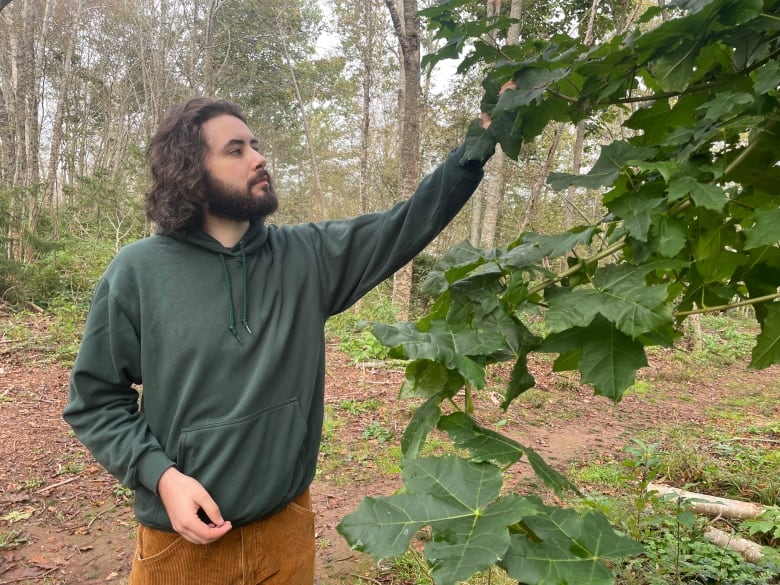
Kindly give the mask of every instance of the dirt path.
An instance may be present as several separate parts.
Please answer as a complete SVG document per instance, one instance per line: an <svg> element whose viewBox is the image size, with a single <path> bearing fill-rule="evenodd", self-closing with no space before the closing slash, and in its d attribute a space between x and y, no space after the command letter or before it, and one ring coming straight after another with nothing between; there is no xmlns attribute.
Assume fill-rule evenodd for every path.
<svg viewBox="0 0 780 585"><path fill-rule="evenodd" d="M72 435L60 416L67 394L68 371L44 355L0 350L0 400L0 584L68 584L125 583L134 544L134 522L128 492L99 466ZM564 472L573 461L616 455L631 437L644 429L691 423L703 424L718 418L742 398L740 409L749 409L749 393L771 394L780 405L779 370L747 373L742 365L685 372L685 366L670 366L666 360L650 365L636 391L617 406L564 377L547 374L544 365L536 368L538 387L504 413L498 407L499 400L488 389L482 394L480 419L483 424L502 424L502 430L540 452L554 466ZM312 489L317 513L318 579L319 585L354 584L359 576L381 582L372 559L350 550L334 529L341 518L355 508L363 496L388 494L399 486L398 476L366 454L397 444L411 406L395 400L404 372L380 366L372 367L353 366L347 357L333 349L329 355L327 403L331 414L341 421L328 440L340 442L342 450L324 444L321 471ZM757 413L758 418L779 418L780 406ZM518 464L515 471L518 484L528 477L528 469ZM327 460L344 452L355 454L337 462Z"/></svg>

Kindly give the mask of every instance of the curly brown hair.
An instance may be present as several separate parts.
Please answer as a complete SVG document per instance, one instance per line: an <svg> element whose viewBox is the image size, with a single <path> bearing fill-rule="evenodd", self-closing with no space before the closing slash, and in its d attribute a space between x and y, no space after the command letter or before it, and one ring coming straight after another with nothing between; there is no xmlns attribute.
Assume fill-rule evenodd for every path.
<svg viewBox="0 0 780 585"><path fill-rule="evenodd" d="M182 234L201 226L207 198L205 183L206 171L204 163L207 146L200 127L207 121L221 115L232 115L247 123L246 119L240 107L228 101L205 98L195 98L186 102L175 105L161 121L147 148L147 156L153 181L145 196L145 210L147 217L163 231Z"/></svg>

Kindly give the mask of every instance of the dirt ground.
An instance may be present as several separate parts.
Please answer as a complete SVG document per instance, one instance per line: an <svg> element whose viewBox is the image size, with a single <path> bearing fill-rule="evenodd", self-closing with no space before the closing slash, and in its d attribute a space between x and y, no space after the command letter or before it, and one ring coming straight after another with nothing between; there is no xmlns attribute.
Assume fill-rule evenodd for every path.
<svg viewBox="0 0 780 585"><path fill-rule="evenodd" d="M9 343L0 346L0 584L72 584L126 583L134 544L134 523L129 493L101 468L70 433L60 414L67 398L68 370L43 353L22 352ZM780 415L780 368L759 372L745 371L744 364L700 369L663 358L642 373L643 382L617 406L576 384L576 379L548 373L549 364L533 366L538 384L531 397L515 402L506 413L497 408L501 400L489 390L483 391L479 415L483 424L502 423L502 431L541 453L551 465L564 472L576 461L617 457L629 439L646 428L708 423L721 419L738 404L742 414L751 409L750 395L764 395L753 414L756 419L777 419ZM387 583L382 570L371 558L351 550L334 529L342 517L354 510L363 496L388 494L401 485L398 476L365 458L327 464L312 486L317 523L318 562L317 577L319 585L367 583ZM334 346L329 348L327 402L333 412L342 412L344 404L360 404L371 398L373 409L353 409L344 425L338 427L338 440L357 446L380 439L385 445L399 443L411 406L396 399L404 371L377 364L356 366ZM528 468L520 463L515 471L518 486L529 475ZM387 428L391 438L366 431ZM332 451L323 447L323 458Z"/></svg>

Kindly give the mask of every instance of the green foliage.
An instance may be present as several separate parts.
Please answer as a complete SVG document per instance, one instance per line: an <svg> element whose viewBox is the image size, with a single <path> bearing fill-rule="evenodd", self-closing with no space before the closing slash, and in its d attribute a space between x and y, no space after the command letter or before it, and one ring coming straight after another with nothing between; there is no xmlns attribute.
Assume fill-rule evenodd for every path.
<svg viewBox="0 0 780 585"><path fill-rule="evenodd" d="M19 531L11 530L13 531L6 531L0 532L0 550L10 550L26 544L29 541L24 537L23 537Z"/></svg>
<svg viewBox="0 0 780 585"><path fill-rule="evenodd" d="M780 453L772 442L779 435L777 427L770 425L743 429L740 437L728 436L723 432L694 433L688 428L682 428L664 439L664 447L667 454L664 458L663 476L674 485L686 485L696 491L719 494L736 499L744 499L771 506L780 506Z"/></svg>
<svg viewBox="0 0 780 585"><path fill-rule="evenodd" d="M364 297L355 308L343 312L328 319L326 326L326 336L330 339L334 339L338 341L340 349L348 355L356 364L367 361L385 359L389 353L389 349L380 343L367 327L367 323L371 321L391 321L395 319L395 314L386 291L381 286Z"/></svg>
<svg viewBox="0 0 780 585"><path fill-rule="evenodd" d="M780 508L769 508L759 516L753 519L744 520L741 526L753 539L764 538L766 546L772 546L776 548L780 545Z"/></svg>
<svg viewBox="0 0 780 585"><path fill-rule="evenodd" d="M380 443L385 443L392 439L393 435L392 431L386 428L380 423L376 421L371 421L365 428L361 436L364 439L373 439Z"/></svg>
<svg viewBox="0 0 780 585"><path fill-rule="evenodd" d="M478 39L491 27L504 30L506 19L462 25L458 17L469 1L453 0L427 10L447 44L438 57L450 57L470 46L461 70L476 64L489 67L482 106L493 118L489 129L471 125L464 160L484 160L498 141L507 155L518 159L522 145L536 139L550 123L577 123L595 116L622 116L622 138L604 146L596 163L582 176L554 172L547 181L557 190L573 187L600 191L608 214L597 224L576 227L558 235L521 234L508 246L484 251L465 243L455 247L428 275L423 291L435 297L428 314L416 322L373 325L373 332L395 357L409 360L402 395L425 398L402 438L405 492L386 498L368 499L338 527L351 544L378 557L401 555L417 528L430 525L433 537L424 551L436 583L448 585L497 563L524 584L613 583L613 576L604 561L638 554L642 548L614 532L602 514L548 507L532 497L500 494L502 470L525 455L539 476L559 492L574 487L519 444L472 421L474 389L485 388L487 367L506 360L514 365L504 392L504 409L536 383L526 364L530 352L555 353L554 371L578 370L582 381L616 402L635 381L637 370L647 365L646 347L673 345L687 315L751 304L759 327L750 366L758 369L780 362L780 257L777 189L780 178L778 121L780 74L780 3L776 0L703 0L679 2L677 18L656 23L659 8L649 9L639 28L590 47L567 35L554 35L547 41L495 48ZM444 430L469 456L417 458L431 429ZM637 444L633 469L641 485L657 472L658 459L648 445ZM735 582L725 560L710 573L699 567L691 570L709 582ZM692 562L679 547L680 574ZM444 416L439 405L450 402L458 412ZM548 268L561 260L568 269L558 275ZM674 516L675 527L688 527L688 516ZM510 78L518 89L498 92ZM533 328L529 324L540 317L545 325Z"/></svg>
<svg viewBox="0 0 780 585"><path fill-rule="evenodd" d="M579 516L575 511L548 507L536 496L500 495L502 481L500 468L490 463L480 463L449 456L405 460L403 467L405 493L382 498L365 498L355 513L345 518L337 528L359 549L368 551L378 558L398 556L404 553L416 531L424 525L432 526L432 537L426 546L426 556L432 567L431 573L436 583L455 583L497 563L511 576L524 582L540 582L532 576L547 575L553 582L594 583L611 583L611 573L600 560L638 553L642 550L636 543L613 532L602 514L591 511Z"/></svg>
<svg viewBox="0 0 780 585"><path fill-rule="evenodd" d="M673 462L689 458L694 445L707 442L713 431L689 429L679 434L688 438L686 442L665 440L663 452L658 444L652 444L635 438L624 449L625 456L618 462L599 462L595 470L586 469L575 472L578 478L591 484L597 493L611 493L610 497L596 496L586 503L605 511L612 522L619 526L645 546L644 554L621 563L617 571L618 582L635 585L665 585L669 583L723 583L767 585L775 582L779 559L771 554L759 564L747 563L740 555L707 542L702 533L709 520L697 517L682 500L670 501L669 497L646 491L649 483L662 474L666 481L675 485L685 485L685 479L674 474ZM759 519L742 522L737 528L740 535L765 538L765 544L773 544L766 536L778 530L776 507ZM698 491L732 496L736 495L711 484L702 484ZM737 483L743 485L751 483L754 472L745 466ZM773 473L765 468L761 474Z"/></svg>
<svg viewBox="0 0 780 585"><path fill-rule="evenodd" d="M389 349L383 345L371 334L369 330L365 329L354 333L341 340L338 347L351 358L355 364L372 360L383 360L389 355Z"/></svg>
<svg viewBox="0 0 780 585"><path fill-rule="evenodd" d="M748 585L771 585L777 583L776 578L780 567L770 558L756 564L746 563L739 553L719 547L702 539L700 526L690 530L678 530L674 524L670 524L665 530L660 530L646 542L646 556L635 560L622 568L619 574L620 580L639 585L660 585L670 583L694 583Z"/></svg>

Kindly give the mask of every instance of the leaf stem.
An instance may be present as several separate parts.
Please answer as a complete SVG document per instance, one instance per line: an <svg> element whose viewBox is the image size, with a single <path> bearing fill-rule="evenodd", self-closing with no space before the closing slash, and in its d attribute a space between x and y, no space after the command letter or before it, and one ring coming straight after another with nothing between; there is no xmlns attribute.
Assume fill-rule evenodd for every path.
<svg viewBox="0 0 780 585"><path fill-rule="evenodd" d="M775 125L774 121L769 127L761 130L756 137L727 167L724 172L724 175L727 176L737 168L750 154L757 146L757 144L761 143L763 138Z"/></svg>
<svg viewBox="0 0 780 585"><path fill-rule="evenodd" d="M743 306L748 306L774 300L780 298L780 292L772 294L745 300L729 304L710 307L706 307L698 309L686 311L682 311L673 313L673 317L679 317L688 316L696 314L704 314L714 312L718 312Z"/></svg>
<svg viewBox="0 0 780 585"><path fill-rule="evenodd" d="M528 295L540 292L548 287L553 285L567 277L575 274L584 268L587 264L596 262L622 249L626 245L625 238L620 240L609 246L593 256L589 258L580 261L567 270L557 275L553 278L544 281L528 290Z"/></svg>

